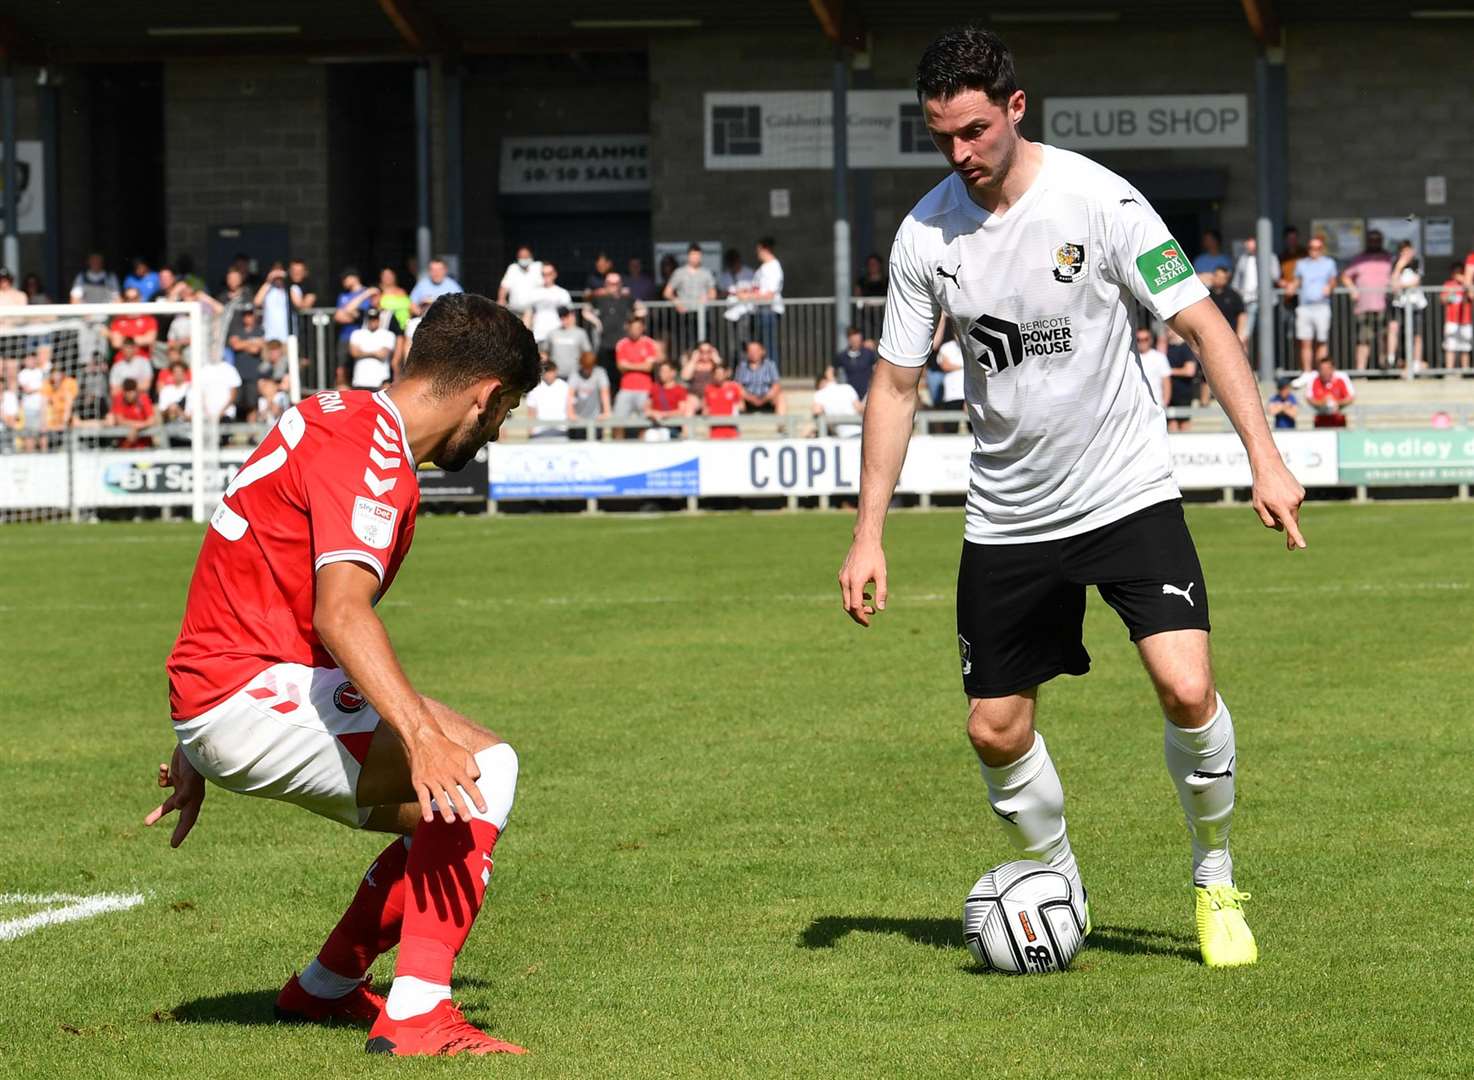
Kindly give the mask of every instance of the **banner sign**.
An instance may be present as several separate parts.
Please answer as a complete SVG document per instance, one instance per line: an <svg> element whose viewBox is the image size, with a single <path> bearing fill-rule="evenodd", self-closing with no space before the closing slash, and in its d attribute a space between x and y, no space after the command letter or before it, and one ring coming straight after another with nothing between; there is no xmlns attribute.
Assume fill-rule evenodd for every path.
<svg viewBox="0 0 1474 1080"><path fill-rule="evenodd" d="M497 444L492 448L490 498L494 500L538 499L643 498L844 494L858 492L860 451L859 439L820 438L784 440L703 440L656 443L630 442ZM1250 486L1248 458L1235 434L1173 434L1168 438L1179 486L1190 490ZM917 436L912 438L897 490L909 494L964 494L968 489L973 441L969 436ZM1275 439L1292 473L1305 485L1334 486L1337 482L1336 432L1280 432Z"/></svg>
<svg viewBox="0 0 1474 1080"><path fill-rule="evenodd" d="M577 195L592 193L644 191L650 190L649 135L630 135L508 137L501 139L500 194Z"/></svg>
<svg viewBox="0 0 1474 1080"><path fill-rule="evenodd" d="M489 446L482 448L471 462L457 472L448 472L431 464L420 465L417 476L422 504L447 502L472 504L468 507L479 512L484 511L489 479Z"/></svg>
<svg viewBox="0 0 1474 1080"><path fill-rule="evenodd" d="M721 92L704 94L705 134L705 167L710 170L832 169L833 165L833 96L827 91ZM913 89L851 91L847 96L847 157L850 168L927 168L943 174L947 165L932 143Z"/></svg>
<svg viewBox="0 0 1474 1080"><path fill-rule="evenodd" d="M1247 454L1237 435L1230 433L1175 433L1168 436L1173 473L1180 487L1187 490L1227 487L1245 488L1252 485L1252 477ZM1274 432L1274 440L1287 467L1303 486L1334 486L1339 482L1336 431Z"/></svg>
<svg viewBox="0 0 1474 1080"><path fill-rule="evenodd" d="M1474 431L1465 428L1437 430L1343 430L1339 432L1340 478L1342 484L1449 484L1474 482Z"/></svg>
<svg viewBox="0 0 1474 1080"><path fill-rule="evenodd" d="M1208 147L1247 147L1249 111L1245 94L1087 97L1046 97L1044 104L1045 142L1070 149L1154 149Z"/></svg>

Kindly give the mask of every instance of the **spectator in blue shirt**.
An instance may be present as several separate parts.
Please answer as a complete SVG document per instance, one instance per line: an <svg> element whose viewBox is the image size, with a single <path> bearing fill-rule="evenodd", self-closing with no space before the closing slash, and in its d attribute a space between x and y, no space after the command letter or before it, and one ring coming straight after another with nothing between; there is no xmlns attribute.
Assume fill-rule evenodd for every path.
<svg viewBox="0 0 1474 1080"><path fill-rule="evenodd" d="M842 376L844 381L853 388L858 398L863 401L867 395L874 368L877 362L877 355L874 350L865 346L862 331L857 327L852 326L847 329L847 347L836 354L833 365L834 371Z"/></svg>
<svg viewBox="0 0 1474 1080"><path fill-rule="evenodd" d="M426 308L435 300L445 295L463 292L462 286L453 278L448 275L448 268L444 260L438 257L430 259L426 275L418 280L410 294L413 314L422 316Z"/></svg>
<svg viewBox="0 0 1474 1080"><path fill-rule="evenodd" d="M1311 371L1313 349L1316 361L1328 356L1331 319L1331 298L1338 274L1335 261L1326 255L1324 238L1314 235L1308 245L1308 256L1297 260L1286 292L1298 298L1295 314L1295 334L1299 347L1300 366L1303 371Z"/></svg>
<svg viewBox="0 0 1474 1080"><path fill-rule="evenodd" d="M768 358L765 346L761 341L751 340L745 344L745 361L737 366L733 376L741 390L744 412L784 414L785 404L778 369L772 360Z"/></svg>
<svg viewBox="0 0 1474 1080"><path fill-rule="evenodd" d="M1278 380L1276 392L1268 399L1267 412L1272 419L1274 428L1278 430L1296 428L1298 400L1292 391L1292 380L1283 378Z"/></svg>
<svg viewBox="0 0 1474 1080"><path fill-rule="evenodd" d="M362 323L365 312L377 306L379 290L364 285L357 270L351 267L344 270L341 277L342 289L337 299L334 321L338 326L337 357L339 367L351 371L352 365L348 347L349 339Z"/></svg>
<svg viewBox="0 0 1474 1080"><path fill-rule="evenodd" d="M1217 230L1206 230L1202 237L1202 251L1193 261L1194 271L1206 280L1216 270L1220 268L1228 270L1231 274L1234 268L1232 261L1228 256L1222 253L1222 236Z"/></svg>
<svg viewBox="0 0 1474 1080"><path fill-rule="evenodd" d="M151 302L162 289L158 274L152 270L145 259L141 257L134 260L132 273L124 278L123 287L125 291L130 288L138 289L139 302Z"/></svg>

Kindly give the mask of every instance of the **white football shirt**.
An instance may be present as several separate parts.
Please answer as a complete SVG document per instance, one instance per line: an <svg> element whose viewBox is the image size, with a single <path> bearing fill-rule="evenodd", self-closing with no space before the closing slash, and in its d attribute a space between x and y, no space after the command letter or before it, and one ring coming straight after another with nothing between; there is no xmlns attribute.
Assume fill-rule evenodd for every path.
<svg viewBox="0 0 1474 1080"><path fill-rule="evenodd" d="M948 313L964 353L967 409L974 438L965 532L976 543L1022 543L1062 538L1083 533L1180 494L1172 475L1162 412L1134 349L1128 297L1133 296L1164 320L1208 295L1187 258L1143 196L1114 173L1078 154L1045 145L1040 172L1024 196L1001 215L990 214L971 200L960 177L950 175L923 198L900 225L890 258L890 281L879 355L893 364L924 366L939 312Z"/></svg>

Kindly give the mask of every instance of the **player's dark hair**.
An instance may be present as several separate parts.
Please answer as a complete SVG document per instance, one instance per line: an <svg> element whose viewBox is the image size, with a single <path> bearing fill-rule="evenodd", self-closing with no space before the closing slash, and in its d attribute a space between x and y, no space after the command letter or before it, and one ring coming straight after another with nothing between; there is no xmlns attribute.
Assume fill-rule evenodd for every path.
<svg viewBox="0 0 1474 1080"><path fill-rule="evenodd" d="M540 355L531 331L506 308L477 293L448 294L435 300L418 324L402 375L426 379L440 396L451 396L482 380L496 377L513 393L527 393L540 382Z"/></svg>
<svg viewBox="0 0 1474 1080"><path fill-rule="evenodd" d="M994 105L1003 106L1018 88L1013 56L1006 45L995 33L975 26L967 26L949 30L937 38L926 48L917 66L915 85L918 98L923 101L930 99L947 100L966 90L983 91Z"/></svg>

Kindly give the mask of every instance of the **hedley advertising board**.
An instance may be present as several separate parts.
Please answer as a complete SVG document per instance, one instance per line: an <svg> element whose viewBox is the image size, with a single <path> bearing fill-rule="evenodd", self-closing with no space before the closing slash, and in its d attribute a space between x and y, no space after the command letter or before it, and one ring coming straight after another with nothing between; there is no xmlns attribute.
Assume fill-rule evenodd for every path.
<svg viewBox="0 0 1474 1080"><path fill-rule="evenodd" d="M1393 430L1344 430L1339 433L1339 474L1341 484L1452 484L1474 482L1474 429L1455 429Z"/></svg>

